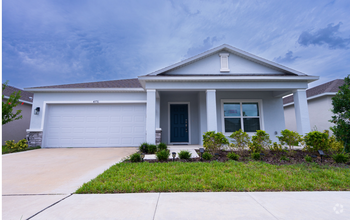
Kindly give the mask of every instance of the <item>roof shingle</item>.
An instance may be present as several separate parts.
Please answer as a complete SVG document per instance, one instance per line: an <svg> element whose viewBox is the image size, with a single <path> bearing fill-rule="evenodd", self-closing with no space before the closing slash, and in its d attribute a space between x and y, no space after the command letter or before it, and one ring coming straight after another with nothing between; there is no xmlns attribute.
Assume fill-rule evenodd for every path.
<svg viewBox="0 0 350 220"><path fill-rule="evenodd" d="M14 92L22 91L21 92L21 98L19 99L30 102L32 103L33 99L33 93L25 91L22 90L8 85L4 90L2 94L5 96L9 96Z"/></svg>

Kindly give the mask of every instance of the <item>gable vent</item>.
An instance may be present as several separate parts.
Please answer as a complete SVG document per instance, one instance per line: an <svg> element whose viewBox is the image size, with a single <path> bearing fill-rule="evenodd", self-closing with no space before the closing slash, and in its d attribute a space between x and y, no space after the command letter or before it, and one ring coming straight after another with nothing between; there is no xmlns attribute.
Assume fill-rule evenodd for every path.
<svg viewBox="0 0 350 220"><path fill-rule="evenodd" d="M219 54L221 61L221 67L220 72L230 72L228 65L228 61L229 53L221 53Z"/></svg>

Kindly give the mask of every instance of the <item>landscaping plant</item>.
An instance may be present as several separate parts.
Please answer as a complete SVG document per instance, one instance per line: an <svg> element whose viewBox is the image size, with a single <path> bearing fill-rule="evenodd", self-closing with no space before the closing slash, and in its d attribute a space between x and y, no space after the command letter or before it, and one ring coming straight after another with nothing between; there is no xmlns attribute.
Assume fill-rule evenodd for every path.
<svg viewBox="0 0 350 220"><path fill-rule="evenodd" d="M306 162L312 162L312 158L308 155L306 155L304 159L305 159Z"/></svg>
<svg viewBox="0 0 350 220"><path fill-rule="evenodd" d="M23 140L19 140L16 144L14 140L11 140L5 141L5 145L7 149L11 152L15 152L22 151L28 147L27 140L25 139L21 139Z"/></svg>
<svg viewBox="0 0 350 220"><path fill-rule="evenodd" d="M277 136L277 137L282 145L287 145L289 148L289 150L292 150L293 146L298 146L299 142L302 140L302 136L297 133L298 132L291 131L287 129L281 131L281 136Z"/></svg>
<svg viewBox="0 0 350 220"><path fill-rule="evenodd" d="M190 152L186 150L183 150L179 152L178 155L180 159L190 159L191 157L191 153Z"/></svg>
<svg viewBox="0 0 350 220"><path fill-rule="evenodd" d="M167 150L160 150L162 151L158 151L156 154L156 158L160 161L167 161L170 155L170 152Z"/></svg>
<svg viewBox="0 0 350 220"><path fill-rule="evenodd" d="M141 155L139 153L135 153L130 156L130 161L133 162L141 162Z"/></svg>
<svg viewBox="0 0 350 220"><path fill-rule="evenodd" d="M330 138L329 136L329 150L334 153L340 153L344 151L344 146L341 142L337 141L335 136L333 134Z"/></svg>
<svg viewBox="0 0 350 220"><path fill-rule="evenodd" d="M2 102L2 125L3 125L9 122L20 119L22 118L21 111L20 109L15 112L13 112L13 108L20 104L19 100L21 97L21 91L16 91L18 92L13 92L7 100ZM3 93L7 85L8 81L2 85L2 100L4 100L4 93ZM22 103L21 103L22 105L24 104Z"/></svg>
<svg viewBox="0 0 350 220"><path fill-rule="evenodd" d="M304 139L306 146L306 150L310 151L311 152L316 152L319 150L327 151L329 147L328 141L329 143L327 132L323 133L318 131L313 131L308 133L307 133L304 138Z"/></svg>
<svg viewBox="0 0 350 220"><path fill-rule="evenodd" d="M282 155L280 159L282 161L289 161L290 159L284 155Z"/></svg>
<svg viewBox="0 0 350 220"><path fill-rule="evenodd" d="M230 139L231 138L235 140L235 142L230 144L230 145L232 148L236 148L240 151L238 152L243 152L244 148L249 146L250 140L250 136L245 132L243 132L240 128L238 131L234 132L230 135Z"/></svg>
<svg viewBox="0 0 350 220"><path fill-rule="evenodd" d="M271 144L270 146L270 150L273 151L282 152L283 150L282 145L277 143L278 142L273 142L272 146Z"/></svg>
<svg viewBox="0 0 350 220"><path fill-rule="evenodd" d="M236 160L236 162L239 158L239 155L233 152L231 152L227 154L227 157L232 160Z"/></svg>
<svg viewBox="0 0 350 220"><path fill-rule="evenodd" d="M343 85L339 87L339 91L337 93L332 99L332 103L333 107L332 111L334 114L331 120L329 121L335 124L335 126L331 127L331 129L336 137L337 140L342 142L343 144L344 142L344 148L345 152L350 152L350 75L348 75L348 76L344 78L344 83Z"/></svg>
<svg viewBox="0 0 350 220"><path fill-rule="evenodd" d="M256 134L252 137L252 141L249 145L250 151L253 152L261 152L265 150L269 149L269 147L272 141L270 140L269 135L269 134L262 130L257 130Z"/></svg>
<svg viewBox="0 0 350 220"><path fill-rule="evenodd" d="M208 152L204 152L202 158L205 160L211 160L213 156L213 155Z"/></svg>
<svg viewBox="0 0 350 220"><path fill-rule="evenodd" d="M161 143L158 144L158 151L163 150L167 150L168 149L166 144L161 142Z"/></svg>
<svg viewBox="0 0 350 220"><path fill-rule="evenodd" d="M255 152L251 153L251 155L252 159L256 160L260 160L261 158L261 156L259 152Z"/></svg>
<svg viewBox="0 0 350 220"><path fill-rule="evenodd" d="M203 136L203 147L207 150L205 151L209 151L213 153L217 153L220 150L223 145L228 145L229 143L229 142L225 136L225 135L220 132L211 131L207 131Z"/></svg>
<svg viewBox="0 0 350 220"><path fill-rule="evenodd" d="M147 152L148 154L148 146L149 144L145 142L141 144L139 148L139 151L146 154Z"/></svg>
<svg viewBox="0 0 350 220"><path fill-rule="evenodd" d="M149 146L148 144L147 150L148 154L155 154L157 150L157 146L152 144L150 144Z"/></svg>
<svg viewBox="0 0 350 220"><path fill-rule="evenodd" d="M349 159L349 155L345 153L339 153L332 156L332 157L336 163L346 163Z"/></svg>

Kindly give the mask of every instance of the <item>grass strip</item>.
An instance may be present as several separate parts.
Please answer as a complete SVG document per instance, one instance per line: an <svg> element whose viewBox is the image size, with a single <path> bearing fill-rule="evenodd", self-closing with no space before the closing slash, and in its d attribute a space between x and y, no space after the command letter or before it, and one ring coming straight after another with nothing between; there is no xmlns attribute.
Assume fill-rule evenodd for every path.
<svg viewBox="0 0 350 220"><path fill-rule="evenodd" d="M210 163L185 163L181 162L161 163L122 163L114 165L94 179L80 187L76 192L81 194L94 193L127 193L150 192L222 192L235 191L239 192L244 191L327 191L350 190L350 172L349 168L322 166L315 164L281 165L272 165L261 162L250 162L246 163L231 161L223 163L214 161Z"/></svg>

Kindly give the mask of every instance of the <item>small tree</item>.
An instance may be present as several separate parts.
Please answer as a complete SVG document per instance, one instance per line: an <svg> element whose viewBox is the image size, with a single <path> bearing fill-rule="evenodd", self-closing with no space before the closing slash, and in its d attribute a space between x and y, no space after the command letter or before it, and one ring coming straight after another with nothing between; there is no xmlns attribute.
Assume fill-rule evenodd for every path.
<svg viewBox="0 0 350 220"><path fill-rule="evenodd" d="M207 150L213 152L211 153L215 153L219 151L222 145L226 144L230 144L229 143L226 137L220 132L216 133L215 131L207 131L203 136L203 147Z"/></svg>
<svg viewBox="0 0 350 220"><path fill-rule="evenodd" d="M235 140L235 143L232 143L231 146L238 149L241 152L241 154L246 146L247 148L250 142L250 138L249 135L245 132L243 132L240 128L238 131L234 132L230 135L230 139L231 138Z"/></svg>
<svg viewBox="0 0 350 220"><path fill-rule="evenodd" d="M277 136L277 137L282 145L287 145L291 151L293 146L298 146L299 142L302 140L302 136L297 133L298 132L291 131L287 129L281 131L281 136Z"/></svg>
<svg viewBox="0 0 350 220"><path fill-rule="evenodd" d="M333 107L332 111L334 115L330 121L331 122L335 124L336 125L330 128L333 132L336 137L337 140L343 142L344 144L344 149L347 153L348 152L350 151L350 75L349 75L343 79L345 83L341 86L340 85L339 90L337 93L332 99L332 103Z"/></svg>
<svg viewBox="0 0 350 220"><path fill-rule="evenodd" d="M252 137L252 141L249 146L250 150L255 153L256 152L261 152L267 149L269 149L269 145L273 142L270 139L269 134L262 130L257 130L255 135L253 136Z"/></svg>
<svg viewBox="0 0 350 220"><path fill-rule="evenodd" d="M4 102L3 100L2 105L2 125L3 125L9 122L23 118L22 117L22 115L20 115L22 110L17 110L14 114L13 109L13 108L17 106L20 103L19 100L21 96L21 91L16 91L18 92L13 92L10 96L7 101ZM3 93L6 87L8 82L7 82L2 85L2 93ZM2 94L2 98L4 101L4 94Z"/></svg>

